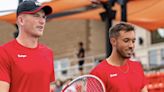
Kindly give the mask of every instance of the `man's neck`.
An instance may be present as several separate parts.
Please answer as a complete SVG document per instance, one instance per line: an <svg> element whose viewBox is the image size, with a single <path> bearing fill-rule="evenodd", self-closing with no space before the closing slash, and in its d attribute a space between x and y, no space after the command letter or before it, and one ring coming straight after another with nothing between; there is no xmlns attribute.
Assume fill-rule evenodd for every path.
<svg viewBox="0 0 164 92"><path fill-rule="evenodd" d="M30 48L36 48L38 45L38 38L36 39L37 38L24 37L18 36L16 39L18 43L25 47Z"/></svg>
<svg viewBox="0 0 164 92"><path fill-rule="evenodd" d="M117 55L111 54L111 56L106 59L109 65L110 64L114 66L121 66L125 64L127 60L126 58L122 58Z"/></svg>

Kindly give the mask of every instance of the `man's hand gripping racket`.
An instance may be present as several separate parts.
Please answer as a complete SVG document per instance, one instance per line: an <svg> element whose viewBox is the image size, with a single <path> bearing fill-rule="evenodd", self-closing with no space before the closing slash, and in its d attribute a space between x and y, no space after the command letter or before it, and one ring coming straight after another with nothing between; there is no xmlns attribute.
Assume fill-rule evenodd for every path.
<svg viewBox="0 0 164 92"><path fill-rule="evenodd" d="M81 76L80 76L73 80L69 83L67 83L69 84L65 86L62 90L62 92L106 92L103 82L97 77L93 75L83 75Z"/></svg>

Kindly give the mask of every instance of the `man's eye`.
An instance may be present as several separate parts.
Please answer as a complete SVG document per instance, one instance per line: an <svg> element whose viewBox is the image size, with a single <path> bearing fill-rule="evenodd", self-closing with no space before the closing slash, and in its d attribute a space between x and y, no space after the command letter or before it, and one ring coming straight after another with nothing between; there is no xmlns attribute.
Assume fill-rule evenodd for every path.
<svg viewBox="0 0 164 92"><path fill-rule="evenodd" d="M36 17L40 17L40 15L39 14L35 14L32 16Z"/></svg>
<svg viewBox="0 0 164 92"><path fill-rule="evenodd" d="M34 14L33 16L38 18L42 18L46 19L48 17L44 16L46 15L42 16L38 14Z"/></svg>
<svg viewBox="0 0 164 92"><path fill-rule="evenodd" d="M128 39L124 39L124 42L128 42L129 40Z"/></svg>
<svg viewBox="0 0 164 92"><path fill-rule="evenodd" d="M45 19L48 17L46 16L41 17Z"/></svg>
<svg viewBox="0 0 164 92"><path fill-rule="evenodd" d="M134 43L135 43L135 40L131 41Z"/></svg>

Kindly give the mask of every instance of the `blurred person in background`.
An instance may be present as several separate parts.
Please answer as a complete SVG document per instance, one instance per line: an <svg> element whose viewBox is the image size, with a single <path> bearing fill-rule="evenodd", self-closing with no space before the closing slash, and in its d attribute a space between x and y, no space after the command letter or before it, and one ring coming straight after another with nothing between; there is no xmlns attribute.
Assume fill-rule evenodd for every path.
<svg viewBox="0 0 164 92"><path fill-rule="evenodd" d="M78 67L80 74L81 75L83 75L83 67L85 60L84 61L85 55L85 50L83 46L83 42L79 42L78 44L79 46L78 55L77 53L78 60L79 69Z"/></svg>
<svg viewBox="0 0 164 92"><path fill-rule="evenodd" d="M54 92L61 92L63 84L64 83L60 80L56 80L55 84L55 88Z"/></svg>
<svg viewBox="0 0 164 92"><path fill-rule="evenodd" d="M44 29L46 22L46 16L52 12L52 8L49 6L43 6L38 3L39 2L29 1L23 1L18 5L17 12L17 18L16 22L18 26L19 32L18 37L15 39L5 44L0 47L0 92L50 92L50 83L54 81L55 81L54 73L53 54L52 50L47 47L47 46L43 45L38 42L40 37L43 35Z"/></svg>

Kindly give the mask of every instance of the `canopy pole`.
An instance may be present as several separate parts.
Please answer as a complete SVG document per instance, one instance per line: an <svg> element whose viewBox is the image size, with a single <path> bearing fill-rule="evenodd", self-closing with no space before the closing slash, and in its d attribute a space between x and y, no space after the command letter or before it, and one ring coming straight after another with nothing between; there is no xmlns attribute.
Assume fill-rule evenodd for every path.
<svg viewBox="0 0 164 92"><path fill-rule="evenodd" d="M116 18L115 17L115 13L117 12L115 12L111 9L114 4L115 4L116 0L109 0L109 2L107 3L102 3L104 8L106 11L106 17L105 21L106 27L105 25L105 30L106 42L105 40L106 48L106 57L109 57L111 54L112 50L112 46L110 42L109 33L109 29L111 28L112 24L112 19ZM118 0L119 5L120 3L121 11L121 21L127 22L127 0Z"/></svg>
<svg viewBox="0 0 164 92"><path fill-rule="evenodd" d="M127 0L119 0L120 2L119 1L121 8L121 21L127 22Z"/></svg>
<svg viewBox="0 0 164 92"><path fill-rule="evenodd" d="M102 1L102 4L105 10L106 10L105 15L106 15L104 20L105 22L105 35L106 41L105 42L106 48L105 52L106 50L106 57L109 57L111 55L112 49L112 48L109 37L109 29L112 25L112 12L111 5L108 1L108 3L103 3Z"/></svg>

